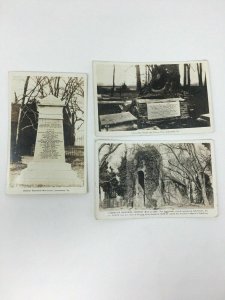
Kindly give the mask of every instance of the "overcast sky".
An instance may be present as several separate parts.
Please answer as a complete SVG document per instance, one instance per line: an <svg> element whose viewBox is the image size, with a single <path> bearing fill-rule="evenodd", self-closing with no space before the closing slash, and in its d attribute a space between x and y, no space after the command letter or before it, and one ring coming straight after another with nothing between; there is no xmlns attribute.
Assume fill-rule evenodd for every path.
<svg viewBox="0 0 225 300"><path fill-rule="evenodd" d="M125 63L121 63L119 64L115 64L115 83L116 85L120 85L124 83L124 82L129 86L134 85L135 87L136 83L136 71L135 64ZM97 63L96 65L97 83L99 85L112 85L113 79L113 68L114 64L112 63ZM190 72L191 78L191 84L197 84L198 82L197 66L196 63L192 63ZM142 85L145 81L145 65L147 64L139 64L140 66ZM183 84L183 73L184 65L180 63L179 68L179 69L181 77L181 84ZM202 64L203 70L203 81L204 83L205 73L205 63Z"/></svg>

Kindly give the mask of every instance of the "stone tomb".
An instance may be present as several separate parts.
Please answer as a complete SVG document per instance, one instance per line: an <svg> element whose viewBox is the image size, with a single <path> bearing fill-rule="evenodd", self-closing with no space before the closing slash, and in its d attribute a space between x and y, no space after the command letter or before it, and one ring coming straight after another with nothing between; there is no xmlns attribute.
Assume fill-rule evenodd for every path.
<svg viewBox="0 0 225 300"><path fill-rule="evenodd" d="M66 104L53 95L48 96L39 100L38 105L39 118L38 123L38 127L33 161L28 164L27 168L22 171L16 183L18 184L35 186L39 185L50 186L84 186L74 170L72 170L71 165L65 162L64 134L63 131L63 108Z"/></svg>

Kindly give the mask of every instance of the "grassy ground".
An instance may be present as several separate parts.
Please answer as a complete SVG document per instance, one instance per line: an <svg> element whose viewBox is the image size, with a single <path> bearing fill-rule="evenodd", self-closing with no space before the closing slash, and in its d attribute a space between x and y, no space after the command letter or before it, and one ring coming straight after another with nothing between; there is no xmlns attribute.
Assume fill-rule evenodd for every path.
<svg viewBox="0 0 225 300"><path fill-rule="evenodd" d="M21 162L11 163L10 166L10 185L12 188L15 184L15 181L18 176L20 175L21 171L27 167L28 163L32 161L34 157L30 156L23 156ZM83 183L84 181L84 162L83 157L76 157L78 158L74 158L66 159L66 162L71 164L72 170L76 171L78 176L81 180Z"/></svg>
<svg viewBox="0 0 225 300"><path fill-rule="evenodd" d="M13 187L15 183L16 178L20 175L21 171L27 167L27 164L26 164L22 162L16 162L18 163L14 163L10 164L10 186Z"/></svg>

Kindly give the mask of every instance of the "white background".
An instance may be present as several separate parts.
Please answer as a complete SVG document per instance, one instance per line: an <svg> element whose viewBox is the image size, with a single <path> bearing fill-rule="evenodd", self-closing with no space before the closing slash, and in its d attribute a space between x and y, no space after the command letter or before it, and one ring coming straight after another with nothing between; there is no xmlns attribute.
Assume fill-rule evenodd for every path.
<svg viewBox="0 0 225 300"><path fill-rule="evenodd" d="M0 112L1 144L0 167L0 300L7 300L146 300L225 300L225 166L224 162L225 146L224 138L225 130L225 119L224 115L225 103L225 0L190 0L186 1L166 0L113 1L89 0L0 0L0 93L1 107ZM168 139L213 138L216 143L217 180L219 209L219 216L215 218L146 219L113 221L95 221L94 214L94 130L92 80L92 67L90 62L94 60L131 61L171 61L201 59L209 60L210 73L215 122L215 132L211 134L154 137L154 139ZM8 70L23 71L87 72L89 76L88 121L88 167L89 191L87 195L11 196L5 194L6 184L8 113L8 83L7 74ZM153 137L143 137L149 141Z"/></svg>

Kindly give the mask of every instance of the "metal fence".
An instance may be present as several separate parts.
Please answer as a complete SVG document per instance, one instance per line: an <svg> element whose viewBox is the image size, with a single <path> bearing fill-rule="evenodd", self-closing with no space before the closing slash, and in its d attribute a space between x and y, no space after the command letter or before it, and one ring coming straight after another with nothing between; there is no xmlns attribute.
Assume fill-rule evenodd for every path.
<svg viewBox="0 0 225 300"><path fill-rule="evenodd" d="M84 146L84 134L83 132L79 132L79 129L75 134L75 145L78 146Z"/></svg>
<svg viewBox="0 0 225 300"><path fill-rule="evenodd" d="M74 158L75 157L83 157L84 155L84 146L66 146L65 149L65 156L68 157Z"/></svg>

